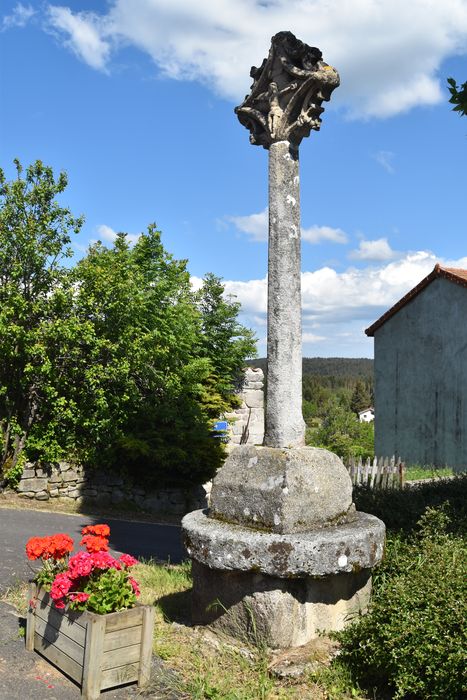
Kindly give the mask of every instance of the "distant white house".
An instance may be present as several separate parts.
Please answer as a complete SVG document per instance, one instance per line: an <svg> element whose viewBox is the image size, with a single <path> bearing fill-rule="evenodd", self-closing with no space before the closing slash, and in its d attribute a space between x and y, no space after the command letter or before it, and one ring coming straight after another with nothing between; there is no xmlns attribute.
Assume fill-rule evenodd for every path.
<svg viewBox="0 0 467 700"><path fill-rule="evenodd" d="M370 422L374 421L375 416L375 412L373 407L368 407L358 412L359 421L362 422Z"/></svg>

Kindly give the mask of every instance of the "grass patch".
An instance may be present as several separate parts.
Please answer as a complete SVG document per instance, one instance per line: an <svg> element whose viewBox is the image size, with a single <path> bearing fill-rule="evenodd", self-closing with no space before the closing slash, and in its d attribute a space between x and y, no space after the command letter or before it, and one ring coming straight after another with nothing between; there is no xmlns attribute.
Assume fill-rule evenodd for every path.
<svg viewBox="0 0 467 700"><path fill-rule="evenodd" d="M431 467L416 465L410 465L406 467L406 481L429 479L452 477L454 474L452 468L437 468L433 466Z"/></svg>
<svg viewBox="0 0 467 700"><path fill-rule="evenodd" d="M23 582L19 582L15 585L9 587L0 594L0 602L9 604L15 607L15 608L21 616L26 617L28 606L28 584Z"/></svg>

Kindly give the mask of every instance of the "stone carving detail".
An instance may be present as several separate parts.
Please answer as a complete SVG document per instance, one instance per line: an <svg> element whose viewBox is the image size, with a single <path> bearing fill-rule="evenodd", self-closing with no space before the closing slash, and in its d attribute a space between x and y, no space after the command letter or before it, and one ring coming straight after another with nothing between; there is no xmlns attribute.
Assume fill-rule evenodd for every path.
<svg viewBox="0 0 467 700"><path fill-rule="evenodd" d="M251 67L250 75L254 80L249 94L241 105L234 108L239 120L250 132L250 142L268 149L273 142L286 141L298 146L303 138L308 136L311 130L319 130L321 121L320 116L324 110L321 102L329 100L332 92L339 84L339 75L334 68L323 61L321 51L300 41L290 32L283 31L276 34L272 39L269 54L259 68Z"/></svg>

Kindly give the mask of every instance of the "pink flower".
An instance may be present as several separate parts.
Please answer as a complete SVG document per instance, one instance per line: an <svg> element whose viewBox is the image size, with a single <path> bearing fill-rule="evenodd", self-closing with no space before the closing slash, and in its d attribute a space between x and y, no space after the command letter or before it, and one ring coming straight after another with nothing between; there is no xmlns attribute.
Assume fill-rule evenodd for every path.
<svg viewBox="0 0 467 700"><path fill-rule="evenodd" d="M101 569L105 570L111 568L121 569L120 563L111 555L108 552L100 551L94 553L90 555L92 562L93 568Z"/></svg>
<svg viewBox="0 0 467 700"><path fill-rule="evenodd" d="M56 576L53 582L51 587L50 596L53 600L57 600L65 596L69 591L72 585L72 581L66 573L61 573Z"/></svg>
<svg viewBox="0 0 467 700"><path fill-rule="evenodd" d="M74 579L89 575L93 568L93 563L91 555L86 552L79 552L71 557L68 563L68 576L72 579Z"/></svg>
<svg viewBox="0 0 467 700"><path fill-rule="evenodd" d="M131 585L136 596L139 596L140 594L140 590L138 584L134 578L130 577L129 576L129 581Z"/></svg>
<svg viewBox="0 0 467 700"><path fill-rule="evenodd" d="M51 587L50 596L55 603L55 607L61 609L65 607L64 598L68 593L73 583L66 573L61 573L56 576L53 582Z"/></svg>
<svg viewBox="0 0 467 700"><path fill-rule="evenodd" d="M69 597L71 601L75 602L75 601L79 602L83 602L87 601L90 596L90 594L83 592L79 592L75 593L71 593Z"/></svg>
<svg viewBox="0 0 467 700"><path fill-rule="evenodd" d="M126 567L131 567L138 564L139 563L137 559L128 554L123 554L119 557L119 561L123 563Z"/></svg>

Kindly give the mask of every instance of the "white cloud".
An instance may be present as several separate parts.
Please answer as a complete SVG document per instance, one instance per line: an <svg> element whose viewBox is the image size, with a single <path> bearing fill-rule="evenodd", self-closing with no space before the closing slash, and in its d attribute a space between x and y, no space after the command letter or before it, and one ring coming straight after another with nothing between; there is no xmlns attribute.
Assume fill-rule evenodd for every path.
<svg viewBox="0 0 467 700"><path fill-rule="evenodd" d="M375 159L389 174L394 174L395 169L392 163L395 155L394 153L390 151L381 150L374 154Z"/></svg>
<svg viewBox="0 0 467 700"><path fill-rule="evenodd" d="M303 240L311 244L315 244L326 241L342 244L347 243L347 234L339 228L334 228L327 226L315 226L301 230Z"/></svg>
<svg viewBox="0 0 467 700"><path fill-rule="evenodd" d="M397 256L397 252L392 250L386 238L382 238L374 240L364 240L360 241L359 248L349 253L349 258L356 260L373 261L381 262L390 260Z"/></svg>
<svg viewBox="0 0 467 700"><path fill-rule="evenodd" d="M226 221L233 223L238 230L249 235L251 241L264 242L268 240L268 207L261 212L245 216L229 216L225 217ZM340 229L327 226L315 226L301 229L302 239L306 242L313 244L317 244L325 241L342 244L347 242L347 235Z"/></svg>
<svg viewBox="0 0 467 700"><path fill-rule="evenodd" d="M30 4L24 5L19 1L10 14L3 17L2 24L2 29L6 30L13 27L24 27L36 13Z"/></svg>
<svg viewBox="0 0 467 700"><path fill-rule="evenodd" d="M107 225L101 224L96 228L100 240L105 241L114 242L117 236L117 232ZM126 239L130 245L135 244L139 238L139 234L130 234L126 233Z"/></svg>
<svg viewBox="0 0 467 700"><path fill-rule="evenodd" d="M106 37L105 22L94 13L86 12L80 12L73 14L69 7L49 6L48 11L48 17L50 26L69 37L63 43L69 48L80 58L93 68L100 70L106 70L106 66L109 59L111 46Z"/></svg>
<svg viewBox="0 0 467 700"><path fill-rule="evenodd" d="M455 260L442 260L426 250L413 253L407 253L399 259L376 266L369 266L361 269L351 268L341 273L329 267L324 267L312 272L308 271L302 273L302 309L304 354L317 353L314 344L319 343L319 352L329 356L368 356L372 354L372 343L364 334L364 329L370 325L432 271L436 261L449 267L467 268L467 257ZM257 330L257 334L263 335L264 320L267 313L267 278L248 281L225 281L226 292L235 294L242 305L242 322ZM319 328L319 335L313 332ZM258 319L263 319L262 323L258 323Z"/></svg>
<svg viewBox="0 0 467 700"><path fill-rule="evenodd" d="M304 331L302 334L302 340L303 344L313 343L317 343L321 341L325 340L325 336L321 336L314 334L313 333Z"/></svg>
<svg viewBox="0 0 467 700"><path fill-rule="evenodd" d="M226 220L234 224L238 230L249 235L251 241L259 241L263 242L268 240L268 207L261 212L245 216L230 216L226 217Z"/></svg>
<svg viewBox="0 0 467 700"><path fill-rule="evenodd" d="M68 45L92 67L102 69L110 60L110 45L133 45L150 56L161 74L175 79L194 80L207 84L219 95L235 101L240 100L250 87L249 70L252 64L258 65L267 53L271 35L286 28L305 41L323 49L325 59L337 67L341 75L342 84L332 101L346 107L351 115L361 117L388 117L421 105L432 105L444 99L440 87L440 67L448 56L465 53L467 42L467 3L463 0L390 0L355 0L347 4L337 0L277 0L267 3L262 0L180 0L110 0L107 14L74 13L68 8L51 6L51 22L68 35Z"/></svg>

